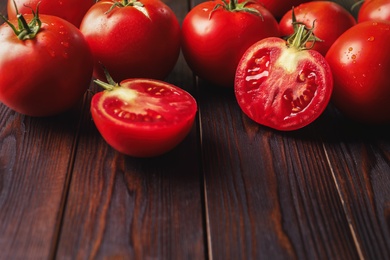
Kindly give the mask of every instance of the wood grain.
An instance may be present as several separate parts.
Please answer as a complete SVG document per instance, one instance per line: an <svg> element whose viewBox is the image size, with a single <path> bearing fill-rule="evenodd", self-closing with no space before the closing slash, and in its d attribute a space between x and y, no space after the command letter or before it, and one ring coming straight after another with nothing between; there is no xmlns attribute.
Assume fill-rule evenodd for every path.
<svg viewBox="0 0 390 260"><path fill-rule="evenodd" d="M29 257L40 259L49 257L51 253L51 246L56 239L59 217L62 211L64 193L68 184L68 179L71 172L70 166L73 159L77 132L78 116L77 111L55 117L40 119L20 115L1 105L0 110L1 119L0 125L0 238L1 258L7 259L16 258L25 259Z"/></svg>
<svg viewBox="0 0 390 260"><path fill-rule="evenodd" d="M358 253L338 193L320 138L315 135L316 124L300 131L289 133L280 133L255 124L242 114L237 105L232 91L223 92L214 87L201 82L200 107L202 118L202 158L205 181L210 243L210 258L223 259L273 259L278 258L319 259L323 257L357 259Z"/></svg>
<svg viewBox="0 0 390 260"><path fill-rule="evenodd" d="M352 231L356 237L356 242L360 250L363 257L369 259L385 259L390 258L390 179L389 175L390 171L390 137L389 139L390 126L368 126L353 122L341 116L335 111L334 115L329 117L327 126L323 125L323 129L328 133L324 138L324 145L339 191L341 199L344 205L346 215L350 223Z"/></svg>

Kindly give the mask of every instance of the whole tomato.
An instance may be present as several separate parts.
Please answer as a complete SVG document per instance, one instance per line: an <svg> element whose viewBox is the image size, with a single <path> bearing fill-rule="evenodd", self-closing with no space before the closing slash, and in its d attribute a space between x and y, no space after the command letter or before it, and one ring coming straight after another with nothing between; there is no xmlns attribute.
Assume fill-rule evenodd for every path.
<svg viewBox="0 0 390 260"><path fill-rule="evenodd" d="M390 88L388 75L390 70L390 50L389 46L390 38L390 23L385 22L367 21L358 24L348 30L339 37L331 47L327 53L326 58L333 72L335 85L332 100L337 108L348 117L366 123L380 124L390 122Z"/></svg>
<svg viewBox="0 0 390 260"><path fill-rule="evenodd" d="M315 41L313 49L319 51L322 55L326 55L326 53L335 40L345 31L357 23L352 14L339 4L329 1L313 1L306 3L304 3L294 8L294 12L297 22L302 22L308 27L313 27L313 34L322 41ZM282 18L279 23L281 33L283 36L287 36L293 33L292 16L292 10L289 10ZM312 42L308 42L307 47L313 44Z"/></svg>
<svg viewBox="0 0 390 260"><path fill-rule="evenodd" d="M39 3L39 13L44 14L51 15L60 17L72 23L78 28L83 17L88 10L95 2L94 0L65 0L61 1L49 0L8 0L7 5L8 19L15 19L16 17L17 11L22 14L27 14L31 13L31 9L35 10Z"/></svg>
<svg viewBox="0 0 390 260"><path fill-rule="evenodd" d="M390 21L390 0L365 0L361 6L358 12L358 14L357 21L360 22L374 20L381 20Z"/></svg>
<svg viewBox="0 0 390 260"><path fill-rule="evenodd" d="M140 157L152 157L161 155L169 151L179 144L189 133L193 125L197 109L197 105L195 99L187 92L180 88L165 82L151 79L127 79L118 84L109 80L109 84L98 80L94 81L106 89L94 95L91 104L91 114L97 128L108 144L118 151L129 156Z"/></svg>
<svg viewBox="0 0 390 260"><path fill-rule="evenodd" d="M114 79L120 81L129 78L141 77L144 78L163 79L170 73L177 61L180 51L180 26L176 16L170 8L160 0L150 0L128 1L125 0L121 1L99 1L87 12L81 24L80 29L84 35L92 50L95 60L94 76L101 79L105 79L102 66L106 67Z"/></svg>
<svg viewBox="0 0 390 260"><path fill-rule="evenodd" d="M309 2L312 0L257 0L260 2L275 16L275 18L279 19L288 11L292 9L292 7L295 7L303 3Z"/></svg>
<svg viewBox="0 0 390 260"><path fill-rule="evenodd" d="M92 77L93 61L90 49L82 34L74 25L59 17L46 15L40 15L36 13L21 16L16 20L10 20L0 26L0 101L12 109L23 114L33 116L47 116L57 114L69 109L79 101L89 86Z"/></svg>
<svg viewBox="0 0 390 260"><path fill-rule="evenodd" d="M305 39L312 37L311 32L303 25L299 25L296 32L287 41L276 37L270 37L257 42L250 47L244 54L238 66L235 81L235 93L239 106L246 115L257 123L279 130L288 131L299 129L311 123L320 116L327 106L331 97L333 86L332 74L329 66L324 57L319 52L305 48Z"/></svg>
<svg viewBox="0 0 390 260"><path fill-rule="evenodd" d="M233 87L236 68L240 59L247 48L257 41L269 36L279 36L279 30L277 22L270 12L259 3L247 2L239 3L235 0L225 2L219 0L215 1L206 1L194 7L186 16L182 25L182 48L185 59L192 70L200 77L216 85L226 87Z"/></svg>

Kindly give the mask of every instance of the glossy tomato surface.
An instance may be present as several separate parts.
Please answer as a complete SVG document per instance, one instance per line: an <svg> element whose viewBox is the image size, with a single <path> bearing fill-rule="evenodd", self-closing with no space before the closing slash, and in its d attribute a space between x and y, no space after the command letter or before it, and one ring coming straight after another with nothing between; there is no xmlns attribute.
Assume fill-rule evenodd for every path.
<svg viewBox="0 0 390 260"><path fill-rule="evenodd" d="M57 114L71 108L83 95L89 86L92 77L93 61L91 52L88 45L80 31L72 24L58 17L45 15L39 15L43 26L33 39L20 40L6 22L0 28L0 101L12 109L20 113L33 116L47 116ZM29 23L33 16L29 14L24 16ZM17 27L17 20L9 20Z"/></svg>
<svg viewBox="0 0 390 260"><path fill-rule="evenodd" d="M379 20L390 21L390 0L365 0L361 7L360 7L357 18L358 22L377 20Z"/></svg>
<svg viewBox="0 0 390 260"><path fill-rule="evenodd" d="M310 0L256 0L262 3L274 16L275 18L279 20L286 12L292 9L292 7L296 7L301 4L303 3L310 2Z"/></svg>
<svg viewBox="0 0 390 260"><path fill-rule="evenodd" d="M313 2L304 3L294 8L294 12L296 17L296 21L304 23L308 28L312 28L314 23L314 27L313 32L315 36L322 40L315 43L313 49L319 51L322 55L326 55L326 53L335 40L344 32L351 27L356 24L356 21L352 14L339 4L329 1L311 1ZM292 10L289 10L282 18L279 23L282 36L287 36L293 33L292 18ZM307 46L311 45L313 43L309 42Z"/></svg>
<svg viewBox="0 0 390 260"><path fill-rule="evenodd" d="M163 79L170 73L177 61L180 50L180 26L176 17L172 10L160 0L141 0L132 3L135 5L122 6L118 5L114 6L112 1L99 1L88 11L83 20L80 29L85 36L92 50L95 60L95 66L94 73L95 77L105 80L105 78L102 68L102 63L116 81L120 81L129 78L139 77L144 78Z"/></svg>
<svg viewBox="0 0 390 260"><path fill-rule="evenodd" d="M239 60L247 48L258 40L271 36L279 36L279 32L278 23L269 11L265 9L262 5L250 3L245 6L256 10L259 14L243 11L232 12L227 10L222 7L223 3L220 1L206 1L194 7L186 16L182 25L182 48L184 56L189 66L199 77L216 85L224 87L233 87L234 83L234 76Z"/></svg>
<svg viewBox="0 0 390 260"><path fill-rule="evenodd" d="M257 123L279 130L287 131L301 128L309 124L319 117L328 105L331 96L333 85L332 75L329 66L321 54L312 50L300 50L294 47L287 47L286 42L279 38L267 38L256 43L250 47L244 55L238 67L235 82L235 92L238 104L246 115Z"/></svg>
<svg viewBox="0 0 390 260"><path fill-rule="evenodd" d="M188 134L192 127L197 109L197 105L195 100L189 93L178 87L161 81L146 79L130 79L121 82L119 87L116 87L112 90L106 90L98 93L93 96L91 104L91 111L93 119L99 131L108 144L121 153L136 157L148 157L157 156L165 153L177 146Z"/></svg>
<svg viewBox="0 0 390 260"><path fill-rule="evenodd" d="M7 10L9 19L16 19L16 13L15 4L20 14L31 14L31 9L35 11L39 2L39 13L44 14L50 15L57 16L66 20L79 27L84 15L88 10L95 2L94 0L65 0L61 1L49 0L8 0L7 5Z"/></svg>
<svg viewBox="0 0 390 260"><path fill-rule="evenodd" d="M328 51L326 58L333 72L335 86L332 100L342 113L348 117L366 123L373 123L378 124L390 122L390 85L388 76L390 71L390 50L389 46L390 38L390 23L368 21L359 23L340 36Z"/></svg>

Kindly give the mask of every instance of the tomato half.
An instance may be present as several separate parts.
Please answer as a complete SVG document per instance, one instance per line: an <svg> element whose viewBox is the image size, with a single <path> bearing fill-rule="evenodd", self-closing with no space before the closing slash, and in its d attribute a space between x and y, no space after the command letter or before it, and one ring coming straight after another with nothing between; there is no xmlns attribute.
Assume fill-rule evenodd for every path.
<svg viewBox="0 0 390 260"><path fill-rule="evenodd" d="M9 24L5 23L0 26L0 101L12 109L20 113L32 116L47 116L57 114L69 109L79 101L89 86L92 77L93 61L91 52L88 45L80 31L72 24L56 16L40 15L39 19L42 23L36 34L32 33L23 35L26 30L21 30L19 38ZM36 17L30 14L23 17L28 24ZM18 20L9 20L11 24L18 28ZM34 30L38 28L37 24L33 22L32 26Z"/></svg>
<svg viewBox="0 0 390 260"><path fill-rule="evenodd" d="M219 0L217 1L206 1L194 7L186 16L182 25L182 48L185 59L190 67L197 76L216 85L226 87L233 87L235 72L239 61L246 49L255 42L266 37L273 36L279 36L279 32L278 23L269 11L264 8L261 4L248 1L245 5L236 1L223 3Z"/></svg>
<svg viewBox="0 0 390 260"><path fill-rule="evenodd" d="M326 55L326 53L335 40L345 31L357 23L352 14L339 4L329 1L311 1L313 2L304 3L294 8L295 17L297 22L301 22L311 28L312 26L314 35L323 41L317 41L312 49L319 51L322 55ZM292 18L292 10L289 10L282 18L279 23L281 33L283 36L287 36L293 33ZM310 41L307 46L311 45Z"/></svg>
<svg viewBox="0 0 390 260"><path fill-rule="evenodd" d="M257 123L279 130L295 130L303 127L309 124L319 117L328 105L331 96L333 84L332 75L329 66L321 54L312 50L301 50L293 46L288 46L285 40L272 37L260 41L251 46L244 55L238 66L235 82L235 93L239 106L246 115Z"/></svg>
<svg viewBox="0 0 390 260"><path fill-rule="evenodd" d="M165 153L177 146L188 134L192 127L197 109L197 105L195 99L187 92L180 88L162 81L147 79L128 79L120 83L120 85L98 93L93 96L91 104L91 113L96 126L99 131L108 144L118 151L124 154L136 157L148 157L157 156Z"/></svg>
<svg viewBox="0 0 390 260"><path fill-rule="evenodd" d="M144 78L163 79L170 73L177 61L180 51L180 25L173 11L165 4L161 1L157 0L151 0L129 1L124 0L122 1L99 1L88 11L83 20L80 29L83 33L92 50L95 60L94 76L103 80L105 79L101 64L105 66L115 80L120 81L129 78L139 77Z"/></svg>
<svg viewBox="0 0 390 260"><path fill-rule="evenodd" d="M365 0L361 7L360 7L357 18L358 22L377 20L379 20L390 21L390 0Z"/></svg>
<svg viewBox="0 0 390 260"><path fill-rule="evenodd" d="M327 53L326 58L333 72L335 85L332 100L337 108L348 117L366 123L373 123L378 124L390 122L390 87L388 74L390 70L390 50L389 46L390 38L390 23L385 22L367 21L358 24L348 30L339 37L331 47Z"/></svg>
<svg viewBox="0 0 390 260"><path fill-rule="evenodd" d="M39 12L42 14L57 16L66 20L79 27L83 17L88 10L95 2L94 0L66 0L61 1L47 0L8 0L7 5L7 10L9 19L16 19L16 15L17 13L15 7L16 6L20 14L30 14L31 10L36 10L38 4L39 2Z"/></svg>

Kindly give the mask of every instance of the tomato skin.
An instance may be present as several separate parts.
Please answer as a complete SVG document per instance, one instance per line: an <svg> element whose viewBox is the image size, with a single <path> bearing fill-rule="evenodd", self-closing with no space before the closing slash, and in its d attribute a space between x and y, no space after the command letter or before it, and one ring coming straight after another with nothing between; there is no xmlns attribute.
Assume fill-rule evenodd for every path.
<svg viewBox="0 0 390 260"><path fill-rule="evenodd" d="M359 22L378 20L390 21L390 0L365 0L358 12L357 22L361 23Z"/></svg>
<svg viewBox="0 0 390 260"><path fill-rule="evenodd" d="M26 40L19 40L9 25L5 23L0 26L0 101L12 109L22 114L33 116L48 116L57 114L68 110L78 102L89 86L92 77L93 61L89 47L80 31L72 24L58 17L46 15L39 15L42 22L41 30L34 39ZM32 19L32 15L24 15L28 23ZM16 25L18 20L9 20L12 24Z"/></svg>
<svg viewBox="0 0 390 260"><path fill-rule="evenodd" d="M119 87L111 91L103 91L98 93L93 96L91 104L91 114L97 128L108 144L118 151L124 154L135 157L153 157L161 155L171 150L179 144L189 133L193 125L197 109L197 105L195 99L187 92L173 85L161 81L149 79L128 79L121 82ZM148 116L148 120L144 119Z"/></svg>
<svg viewBox="0 0 390 260"><path fill-rule="evenodd" d="M345 116L364 123L375 124L390 123L390 88L388 78L388 74L390 70L390 50L387 45L390 41L390 23L385 22L368 21L359 23L342 34L331 47L327 53L326 58L333 72L335 85L332 100L335 105Z"/></svg>
<svg viewBox="0 0 390 260"><path fill-rule="evenodd" d="M314 35L322 40L322 42L317 41L312 49L318 51L323 55L326 55L326 53L335 40L345 31L357 23L353 15L340 5L334 2L328 1L311 1L313 2L304 3L294 8L295 17L298 22L303 22L307 27L312 28L314 22L314 27L313 31ZM279 23L281 33L283 36L287 36L293 33L292 18L292 10L290 10L282 17ZM311 45L310 41L307 46Z"/></svg>
<svg viewBox="0 0 390 260"><path fill-rule="evenodd" d="M88 11L83 20L80 29L82 31L92 50L95 60L94 77L104 80L105 76L101 67L104 65L116 81L137 77L158 79L162 80L171 72L178 58L180 51L180 26L176 17L172 10L162 2L158 0L140 0L149 14L149 18L136 8L131 6L123 7L116 7L106 15L106 13L113 5L113 1L102 1L98 2Z"/></svg>
<svg viewBox="0 0 390 260"><path fill-rule="evenodd" d="M235 84L235 93L238 104L244 113L250 118L256 122L274 129L284 131L296 130L308 125L320 116L327 106L330 99L333 87L333 81L330 68L325 59L321 54L316 51L310 50L299 50L294 47L287 47L286 41L280 38L271 37L260 41L252 45L243 56L239 64L236 75Z"/></svg>
<svg viewBox="0 0 390 260"><path fill-rule="evenodd" d="M227 87L233 87L236 68L241 57L247 48L258 40L271 36L279 36L279 30L277 22L270 12L259 4L248 4L247 7L256 9L261 13L262 17L251 13L241 11L237 12L231 12L219 7L210 15L215 6L223 3L220 1L206 1L194 7L186 16L182 25L182 49L184 57L190 67L197 76L218 86Z"/></svg>
<svg viewBox="0 0 390 260"><path fill-rule="evenodd" d="M290 1L284 0L257 0L260 2L273 14L276 19L280 20L285 13L292 9L292 7L296 7L301 4L303 3L310 2L310 0L288 0Z"/></svg>
<svg viewBox="0 0 390 260"><path fill-rule="evenodd" d="M35 11L38 4L40 1L39 9L39 13L42 14L57 16L66 20L79 27L83 17L88 10L95 2L94 0L68 0L64 1L44 0L8 0L7 5L8 19L16 19L15 3L20 14L31 14L31 8Z"/></svg>

